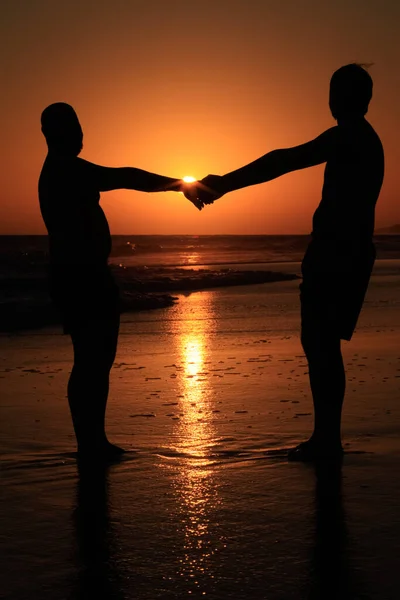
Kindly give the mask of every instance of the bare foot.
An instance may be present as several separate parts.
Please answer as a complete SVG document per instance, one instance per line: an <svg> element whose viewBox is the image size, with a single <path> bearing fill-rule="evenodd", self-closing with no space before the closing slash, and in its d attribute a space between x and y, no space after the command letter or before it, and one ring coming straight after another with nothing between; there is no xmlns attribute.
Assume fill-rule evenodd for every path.
<svg viewBox="0 0 400 600"><path fill-rule="evenodd" d="M115 462L121 459L123 454L126 452L124 449L111 443L107 440L100 446L95 445L93 446L78 449L78 460L87 462L96 463Z"/></svg>
<svg viewBox="0 0 400 600"><path fill-rule="evenodd" d="M335 445L319 444L311 438L311 439L298 445L294 448L289 450L288 455L288 461L309 462L337 462L342 460L343 456L343 449L341 445Z"/></svg>
<svg viewBox="0 0 400 600"><path fill-rule="evenodd" d="M120 458L126 451L122 448L107 441L106 443L103 451L105 455L109 458Z"/></svg>

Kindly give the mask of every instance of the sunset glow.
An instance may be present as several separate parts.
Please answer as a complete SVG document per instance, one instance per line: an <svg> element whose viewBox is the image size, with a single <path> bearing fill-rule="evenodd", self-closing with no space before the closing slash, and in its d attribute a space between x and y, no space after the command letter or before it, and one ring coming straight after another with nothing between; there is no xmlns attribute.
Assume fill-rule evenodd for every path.
<svg viewBox="0 0 400 600"><path fill-rule="evenodd" d="M384 185L377 205L376 227L400 223L397 132L400 127L400 113L398 72L400 3L392 1L383 3L367 1L360 21L359 4L338 0L332 12L330 4L310 0L305 9L302 3L278 3L272 14L269 2L232 2L225 0L200 6L198 2L117 2L104 1L96 12L90 3L73 0L67 3L34 3L24 0L8 3L0 22L0 42L8 73L0 118L2 153L0 219L0 234L46 234L37 199L37 181L47 150L40 128L40 114L47 105L61 100L74 106L85 134L82 158L101 165L113 167L132 166L177 179L195 167L198 180L211 173L222 174L238 168L272 150L305 143L335 124L328 106L329 80L335 69L350 62L374 63L370 70L374 82L374 93L367 117L382 139L386 156ZM236 191L199 213L178 194L154 194L125 190L102 193L101 201L113 234L249 234L310 233L313 214L320 200L324 166L319 166L292 173L268 183Z"/></svg>
<svg viewBox="0 0 400 600"><path fill-rule="evenodd" d="M0 510L4 599L81 600L93 598L159 600L395 600L398 587L396 557L400 555L399 483L395 474L400 463L400 141L400 0L189 0L3 0L0 8L1 94L0 125L0 425L2 476Z"/></svg>

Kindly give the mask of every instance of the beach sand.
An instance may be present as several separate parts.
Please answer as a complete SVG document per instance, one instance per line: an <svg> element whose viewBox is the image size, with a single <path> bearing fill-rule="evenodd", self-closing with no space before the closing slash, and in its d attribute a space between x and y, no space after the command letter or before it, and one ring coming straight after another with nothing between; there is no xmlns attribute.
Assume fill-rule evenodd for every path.
<svg viewBox="0 0 400 600"><path fill-rule="evenodd" d="M73 433L65 395L72 355L68 338L51 329L0 337L2 492L1 497L2 599L79 599L97 597L117 599L195 598L276 599L337 598L393 600L399 595L400 513L399 509L400 419L400 286L399 261L381 261L376 268L354 340L343 345L348 381L343 418L344 464L341 472L315 470L312 466L286 462L287 449L307 437L312 430L312 409L306 363L299 340L298 282L292 281L208 291L179 296L177 304L169 308L123 316L119 349L112 376L107 422L110 440L130 450L123 461L103 472L77 474Z"/></svg>

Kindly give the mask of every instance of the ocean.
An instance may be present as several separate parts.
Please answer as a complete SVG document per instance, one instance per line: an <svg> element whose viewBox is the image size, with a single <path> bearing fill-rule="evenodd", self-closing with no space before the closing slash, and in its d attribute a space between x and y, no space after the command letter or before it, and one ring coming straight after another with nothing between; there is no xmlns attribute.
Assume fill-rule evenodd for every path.
<svg viewBox="0 0 400 600"><path fill-rule="evenodd" d="M300 263L310 237L303 235L258 235L254 236L220 235L207 236L187 235L126 235L113 237L112 253L109 261L121 291L121 311L134 311L173 306L176 293L243 285L245 286L294 279L300 277ZM14 331L41 327L58 323L60 318L50 302L47 280L48 246L47 236L0 236L0 331ZM378 259L396 259L400 257L400 235L380 235L375 238Z"/></svg>
<svg viewBox="0 0 400 600"><path fill-rule="evenodd" d="M309 240L309 236L303 235L133 235L112 235L113 245L110 262L127 266L159 266L197 268L213 266L240 265L260 265L265 263L294 262L301 260ZM47 261L47 236L20 235L22 236L0 236L0 275L16 272L29 271L29 267L34 267ZM376 235L375 242L377 249L378 259L391 259L400 258L400 235Z"/></svg>

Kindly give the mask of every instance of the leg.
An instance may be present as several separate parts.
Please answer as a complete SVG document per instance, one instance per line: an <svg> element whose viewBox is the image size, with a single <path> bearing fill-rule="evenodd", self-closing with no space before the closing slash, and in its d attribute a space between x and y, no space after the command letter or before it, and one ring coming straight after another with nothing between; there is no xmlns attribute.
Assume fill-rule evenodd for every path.
<svg viewBox="0 0 400 600"><path fill-rule="evenodd" d="M341 350L341 337L339 332L337 307L334 297L322 276L318 277L311 276L306 273L301 288L302 345L308 361L310 383L314 407L314 431L310 439L293 450L289 454L289 460L315 460L319 458L332 458L342 456L341 435L341 415L345 389L345 374Z"/></svg>
<svg viewBox="0 0 400 600"><path fill-rule="evenodd" d="M289 453L289 458L293 460L315 460L319 458L341 458L343 454L341 442L341 416L346 384L344 366L341 351L341 339L351 340L363 302L375 257L375 251L373 246L366 248L364 256L361 248L358 255L345 248L332 248L326 253L326 247L311 242L302 264L303 281L300 287L302 334L302 343L309 365L309 375L314 407L314 431L310 439Z"/></svg>
<svg viewBox="0 0 400 600"><path fill-rule="evenodd" d="M302 342L309 366L309 375L314 407L314 430L311 439L315 447L329 453L341 450L341 414L345 391L345 373L341 351L341 339L333 333L318 332L303 333Z"/></svg>
<svg viewBox="0 0 400 600"><path fill-rule="evenodd" d="M328 334L317 332L307 334L303 331L302 342L309 366L309 375L314 407L314 430L311 438L294 449L289 454L289 460L313 461L321 459L341 459L343 452L341 441L341 416L345 390L345 373L341 351L340 338L332 333Z"/></svg>
<svg viewBox="0 0 400 600"><path fill-rule="evenodd" d="M70 409L77 441L79 454L88 456L107 455L122 451L108 442L105 430L105 416L109 387L109 375L116 353L120 318L116 317L81 325L72 329L71 334L74 352L74 363L68 386L68 397Z"/></svg>

